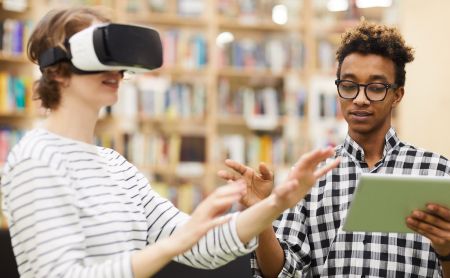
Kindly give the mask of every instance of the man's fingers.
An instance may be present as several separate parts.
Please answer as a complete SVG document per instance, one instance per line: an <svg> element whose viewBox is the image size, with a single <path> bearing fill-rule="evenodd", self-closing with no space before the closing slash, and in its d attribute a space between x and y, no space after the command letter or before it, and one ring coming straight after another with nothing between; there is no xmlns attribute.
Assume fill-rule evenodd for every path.
<svg viewBox="0 0 450 278"><path fill-rule="evenodd" d="M219 170L217 174L219 177L225 180L230 181L235 181L239 179L240 177L237 175L229 172L225 170Z"/></svg>
<svg viewBox="0 0 450 278"><path fill-rule="evenodd" d="M427 205L427 211L434 215L436 215L446 221L450 224L450 209L444 206L432 203Z"/></svg>
<svg viewBox="0 0 450 278"><path fill-rule="evenodd" d="M443 239L440 238L440 237L430 233L426 231L421 229L407 221L407 226L414 231L418 233L432 241L435 244L443 244Z"/></svg>
<svg viewBox="0 0 450 278"><path fill-rule="evenodd" d="M273 178L273 174L269 169L267 165L265 163L261 162L259 166L259 171L263 180L272 180Z"/></svg>
<svg viewBox="0 0 450 278"><path fill-rule="evenodd" d="M450 233L447 231L443 230L440 228L428 223L418 219L414 217L414 213L409 217L406 220L408 227L416 231L420 231L421 234L425 236L431 240L431 237L436 238L432 241L439 244L443 244L446 240L450 240Z"/></svg>
<svg viewBox="0 0 450 278"><path fill-rule="evenodd" d="M230 159L226 159L225 161L225 165L242 175L246 172L247 168L246 166L240 163Z"/></svg>
<svg viewBox="0 0 450 278"><path fill-rule="evenodd" d="M415 210L410 216L419 222L422 222L426 224L428 224L442 230L447 231L447 232L450 237L450 222L447 221L438 216L422 211L418 210Z"/></svg>
<svg viewBox="0 0 450 278"><path fill-rule="evenodd" d="M315 171L314 176L317 179L324 175L325 174L329 171L335 168L339 165L340 161L340 159L338 158L336 159L327 165Z"/></svg>

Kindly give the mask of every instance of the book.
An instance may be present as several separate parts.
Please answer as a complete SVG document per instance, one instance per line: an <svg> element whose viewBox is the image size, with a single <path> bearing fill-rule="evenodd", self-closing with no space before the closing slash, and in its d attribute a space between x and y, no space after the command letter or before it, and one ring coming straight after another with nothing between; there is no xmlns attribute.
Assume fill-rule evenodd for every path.
<svg viewBox="0 0 450 278"><path fill-rule="evenodd" d="M205 137L201 136L182 136L181 141L179 159L180 162L206 162L206 156L205 151L206 141Z"/></svg>
<svg viewBox="0 0 450 278"><path fill-rule="evenodd" d="M186 213L191 213L195 208L201 201L203 197L202 191L200 186L194 184L188 181L185 181L178 185L176 195L177 193L177 205L176 203L177 208Z"/></svg>
<svg viewBox="0 0 450 278"><path fill-rule="evenodd" d="M148 4L150 9L152 12L156 12L160 13L167 12L168 7L167 6L167 1L163 0L148 0ZM127 1L130 2L132 1Z"/></svg>
<svg viewBox="0 0 450 278"><path fill-rule="evenodd" d="M178 15L183 16L188 16L193 17L202 15L205 9L206 1L202 0L178 0L177 3L177 11Z"/></svg>
<svg viewBox="0 0 450 278"><path fill-rule="evenodd" d="M256 92L250 89L244 95L244 113L245 121L247 125L250 129L259 130L274 130L278 126L279 122L279 114L280 114L278 105L279 101L277 97L277 92L274 88L270 87L266 87Z"/></svg>
<svg viewBox="0 0 450 278"><path fill-rule="evenodd" d="M245 163L245 139L243 135L239 134L230 134L220 137L220 145L219 147L220 151L219 161L223 161L226 159L231 159L240 163Z"/></svg>
<svg viewBox="0 0 450 278"><path fill-rule="evenodd" d="M0 51L4 50L3 49L3 45L4 29L4 21L2 20L0 20Z"/></svg>
<svg viewBox="0 0 450 278"><path fill-rule="evenodd" d="M300 36L288 35L272 34L264 37L244 37L236 36L232 42L223 45L218 52L219 57L218 61L220 67L232 67L240 69L269 70L275 74L281 73L286 70L293 69L298 70L304 68L305 54L305 49L303 41Z"/></svg>
<svg viewBox="0 0 450 278"><path fill-rule="evenodd" d="M137 94L137 100L134 96L134 92L128 97L133 99L126 104L130 106L126 109L132 109L137 110L139 114L145 117L155 118L176 119L182 118L185 119L197 118L195 119L203 118L206 112L206 86L204 82L198 81L187 82L177 81L172 81L166 76L143 75L136 78L136 82L125 85L124 89L129 86L135 86ZM125 91L123 94L127 94Z"/></svg>
<svg viewBox="0 0 450 278"><path fill-rule="evenodd" d="M29 7L28 2L27 0L3 0L2 7L5 10L16 12L23 12Z"/></svg>

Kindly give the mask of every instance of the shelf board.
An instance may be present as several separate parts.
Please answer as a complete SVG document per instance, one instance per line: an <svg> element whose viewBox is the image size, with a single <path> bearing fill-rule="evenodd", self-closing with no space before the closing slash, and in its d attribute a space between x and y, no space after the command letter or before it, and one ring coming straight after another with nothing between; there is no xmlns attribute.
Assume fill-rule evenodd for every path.
<svg viewBox="0 0 450 278"><path fill-rule="evenodd" d="M190 118L186 119L182 118L153 117L144 116L140 116L139 121L140 125L146 126L152 128L150 129L159 130L169 133L178 133L184 135L193 135L206 136L206 122L204 118Z"/></svg>
<svg viewBox="0 0 450 278"><path fill-rule="evenodd" d="M0 51L0 61L10 62L27 63L31 63L24 54L11 54Z"/></svg>
<svg viewBox="0 0 450 278"><path fill-rule="evenodd" d="M35 113L23 111L15 111L11 112L0 112L0 118L5 119L19 119L28 120L37 118L40 116Z"/></svg>
<svg viewBox="0 0 450 278"><path fill-rule="evenodd" d="M155 117L143 115L139 116L139 121L143 123L158 124L168 124L187 125L185 124L192 125L204 125L205 123L205 119L201 117L191 118L182 118L176 117L172 118L166 117L160 117L162 116Z"/></svg>
<svg viewBox="0 0 450 278"><path fill-rule="evenodd" d="M247 125L246 121L244 117L239 115L228 115L226 116L220 116L217 121L219 125L226 126L242 126L248 128ZM277 128L283 126L287 121L287 117L285 116L280 116L278 121Z"/></svg>
<svg viewBox="0 0 450 278"><path fill-rule="evenodd" d="M180 162L176 164L145 165L138 165L139 169L155 174L166 176L189 178L203 178L207 168L205 163L201 162L193 162L195 168L192 173L188 173L191 162ZM187 167L186 169L182 169L183 167Z"/></svg>
<svg viewBox="0 0 450 278"><path fill-rule="evenodd" d="M279 25L274 23L270 21L256 22L246 22L240 19L236 19L220 18L219 21L219 27L222 29L246 30L251 31L262 31L260 32L267 31L281 32L292 31L299 31L303 30L302 24L291 24L293 23L283 25Z"/></svg>
<svg viewBox="0 0 450 278"><path fill-rule="evenodd" d="M231 125L246 126L246 123L244 117L239 115L229 115L225 116L220 116L218 119L218 124L221 125Z"/></svg>
<svg viewBox="0 0 450 278"><path fill-rule="evenodd" d="M175 171L175 169L173 165L167 164L162 164L158 165L138 165L137 167L141 170L147 171L153 174L168 175L173 175Z"/></svg>
<svg viewBox="0 0 450 278"><path fill-rule="evenodd" d="M251 78L249 77L272 78L282 78L290 74L294 74L303 75L303 71L299 70L284 70L280 72L273 72L272 70L268 69L246 68L224 67L218 70L218 75L224 77L246 77Z"/></svg>
<svg viewBox="0 0 450 278"><path fill-rule="evenodd" d="M133 14L129 13L125 15L125 17L127 22L136 22L146 24L165 25L185 27L207 27L207 20L201 17L182 16L175 14L156 13L140 14Z"/></svg>
<svg viewBox="0 0 450 278"><path fill-rule="evenodd" d="M203 68L186 68L179 66L164 66L164 64L161 68L153 70L152 73L159 74L181 75L195 75L193 76L201 75L205 75L207 72L207 67Z"/></svg>

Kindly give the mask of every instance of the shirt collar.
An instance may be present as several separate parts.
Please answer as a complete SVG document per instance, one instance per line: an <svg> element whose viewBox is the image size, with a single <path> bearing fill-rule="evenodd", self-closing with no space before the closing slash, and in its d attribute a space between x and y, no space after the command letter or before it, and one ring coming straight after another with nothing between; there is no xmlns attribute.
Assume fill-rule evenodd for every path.
<svg viewBox="0 0 450 278"><path fill-rule="evenodd" d="M357 161L361 161L361 162L365 160L364 155L364 150L360 147L358 143L357 143L347 134L343 144L343 148L350 156L354 157ZM400 141L394 129L391 127L388 131L385 136L385 144L383 153L383 157L393 149Z"/></svg>

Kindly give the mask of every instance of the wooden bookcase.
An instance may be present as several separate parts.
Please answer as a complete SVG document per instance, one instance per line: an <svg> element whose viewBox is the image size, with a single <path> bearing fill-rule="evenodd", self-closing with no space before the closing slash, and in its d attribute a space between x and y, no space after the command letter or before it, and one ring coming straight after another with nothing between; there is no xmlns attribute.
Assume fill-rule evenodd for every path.
<svg viewBox="0 0 450 278"><path fill-rule="evenodd" d="M0 20L2 33L0 37L2 41L0 45L0 134L0 168L2 167L6 158L8 152L12 145L16 142L26 129L30 128L31 122L34 118L33 110L29 102L29 93L30 77L32 74L32 67L21 50L25 46L20 41L19 33L23 33L29 19L33 17L33 8L29 7L23 11L18 12L3 9L4 1L0 0ZM6 222L2 217L0 212L0 228L6 228ZM2 39L7 36L17 38L13 43ZM14 93L6 91L7 86L14 87ZM16 96L16 89L20 95Z"/></svg>
<svg viewBox="0 0 450 278"><path fill-rule="evenodd" d="M228 157L241 159L244 163L254 166L260 161L265 161L274 169L277 179L281 180L298 157L310 148L339 141L343 127L335 130L336 123L341 124L332 81L335 77L334 52L341 31L358 21L342 13L332 14L333 20L324 19L328 14L316 6L313 0L286 1L264 0L259 1L217 0L127 0L69 1L39 0L29 2L30 7L23 13L0 11L1 18L38 19L50 8L81 4L101 4L110 8L115 21L150 26L160 32L164 47L164 66L150 74L126 80L121 90L118 104L112 107L112 111L99 121L96 132L100 144L114 148L123 154L150 178L152 185L164 196L170 199L183 210L189 211L213 188L224 183L216 177L217 170L224 169L223 160ZM0 54L1 71L17 72L31 78L36 70L23 55L11 55L3 50ZM29 129L36 118L34 110L0 112L0 125L15 128ZM287 24L277 25L271 19L272 7L281 3L287 4ZM379 14L381 10L365 10L366 17ZM323 116L322 111L328 109L334 110ZM259 117L272 115L270 111L275 111L276 117ZM328 92L324 97L320 96L322 90ZM326 142L318 139L329 136ZM327 132L315 133L323 129ZM327 25L323 22L335 22Z"/></svg>
<svg viewBox="0 0 450 278"><path fill-rule="evenodd" d="M35 18L36 8L30 4L25 10L16 11L3 9L4 1L0 1L0 10L1 34L2 42L0 45L0 148L0 168L4 162L9 149L17 142L26 129L30 129L37 118L37 111L36 104L32 101L31 88L36 69L28 60L25 53L26 43L26 38L33 27L33 18Z"/></svg>
<svg viewBox="0 0 450 278"><path fill-rule="evenodd" d="M179 184L192 167L197 176L185 178L194 181L201 186L202 193L207 193L216 186L224 183L216 178L216 172L220 169L224 169L223 161L226 157L227 150L222 149L226 136L237 137L238 144L229 143L229 147L241 148L246 154L242 161L255 167L255 161L264 160L282 177L299 155L310 147L308 136L308 109L307 98L308 82L313 70L312 56L308 55L314 44L311 30L312 0L298 1L297 11L290 11L288 23L279 26L271 21L270 14L271 9L278 1L246 1L257 6L255 11L251 6L244 17L239 14L240 5L245 5L238 1L193 1L203 3L199 13L192 15L180 15L188 12L180 12L180 1L166 1L162 11L150 6L149 1L132 1L122 0L116 2L117 20L121 22L140 24L153 27L160 31L164 45L172 39L165 34L171 32L180 32L178 38L183 41L183 33L201 35L204 40L207 54L206 63L192 66L192 63L185 63L182 50L178 49L177 57L165 59L165 64L162 69L156 71L150 78L161 76L175 82L201 82L206 90L204 117L190 117L174 116L168 113L161 117L149 117L140 112L131 115L138 124L134 126L138 132L159 133L169 136L191 137L196 136L204 137L204 161L193 166L189 163L180 162L180 158L167 162L155 163L151 166L137 164L143 171L160 177L169 184ZM235 113L224 113L223 107L228 104L223 102L221 91L225 87L229 87L228 95L235 95L240 91L249 89L256 100L265 88L274 89L276 97L277 116L273 127L249 127L250 118L244 116L242 111ZM301 116L296 114L297 88L298 83L302 88L303 99ZM248 44L250 48L249 53L235 55L248 55L247 60L229 56L224 48L234 48L230 52L244 52ZM218 37L225 32L233 35L234 41L224 45L217 45ZM272 58L257 52L261 49L272 47ZM283 51L286 44L294 58L290 61ZM248 158L252 144L262 146L253 150L253 159ZM217 6L222 3L231 4L221 12ZM284 151L277 159L273 158L278 149ZM266 65L258 64L258 58L265 60ZM277 44L277 40L288 40L283 45ZM235 15L226 14L230 10L236 10ZM172 48L164 46L166 52L172 52ZM263 150L264 155L255 155L259 150ZM257 14L259 9L264 10L264 15ZM270 108L274 103L262 103ZM267 94L269 98L275 96L272 92ZM235 102L245 102L242 98ZM131 129L131 138L135 135ZM284 62L278 62L284 57ZM284 144L289 144L289 150ZM143 151L139 149L133 152Z"/></svg>

